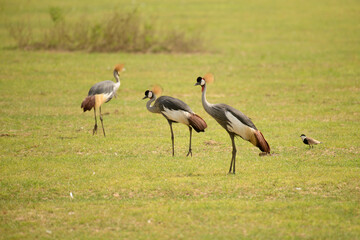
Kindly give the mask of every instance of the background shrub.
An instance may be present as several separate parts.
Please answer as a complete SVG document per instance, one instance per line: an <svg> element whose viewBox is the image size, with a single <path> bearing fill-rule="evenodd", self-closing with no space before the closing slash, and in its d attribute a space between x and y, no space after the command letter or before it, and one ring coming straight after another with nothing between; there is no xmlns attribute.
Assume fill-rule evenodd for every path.
<svg viewBox="0 0 360 240"><path fill-rule="evenodd" d="M203 50L201 43L202 41L195 36L185 36L185 31L173 30L164 30L160 33L155 27L155 23L149 21L145 22L141 16L137 9L124 13L116 12L101 22L97 23L84 19L70 23L66 21L63 11L59 8L49 8L49 14L53 24L50 28L43 30L40 40L35 41L31 33L32 29L24 24L10 26L9 30L11 35L16 41L18 47L22 49L79 51L100 52L174 52L183 53L198 52Z"/></svg>

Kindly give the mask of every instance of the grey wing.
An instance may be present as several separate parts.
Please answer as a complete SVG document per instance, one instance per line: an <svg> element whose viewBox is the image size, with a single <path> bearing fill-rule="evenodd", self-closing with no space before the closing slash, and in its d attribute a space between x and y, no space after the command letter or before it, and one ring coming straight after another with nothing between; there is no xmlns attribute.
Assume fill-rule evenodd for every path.
<svg viewBox="0 0 360 240"><path fill-rule="evenodd" d="M174 110L181 110L193 113L193 112L189 106L187 104L180 100L172 97L166 96L160 96L162 97L158 98L157 103L158 103L161 110L163 111L165 106L167 109Z"/></svg>
<svg viewBox="0 0 360 240"><path fill-rule="evenodd" d="M240 111L228 105L224 104L216 104L213 106L216 111L220 121L219 121L216 119L225 129L227 124L228 126L228 119L225 114L226 111L228 111L229 112L240 121L245 125L254 129L257 130L257 129L251 119L249 118L244 114ZM225 111L221 111L221 109L224 110L226 110Z"/></svg>
<svg viewBox="0 0 360 240"><path fill-rule="evenodd" d="M213 104L210 109L210 111L207 111L222 127L227 130L227 126L229 123L229 122L225 114L226 110L226 109L223 108L227 106L228 105L222 104Z"/></svg>
<svg viewBox="0 0 360 240"><path fill-rule="evenodd" d="M91 88L88 93L88 96L97 95L95 94L100 94L113 93L115 85L116 84L112 81L109 80L105 81L104 81L97 83L91 87Z"/></svg>

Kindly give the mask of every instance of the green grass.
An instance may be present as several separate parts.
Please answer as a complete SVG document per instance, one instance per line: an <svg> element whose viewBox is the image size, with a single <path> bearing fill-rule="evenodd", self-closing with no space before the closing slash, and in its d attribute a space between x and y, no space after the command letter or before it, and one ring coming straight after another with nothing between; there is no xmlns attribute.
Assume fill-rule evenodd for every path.
<svg viewBox="0 0 360 240"><path fill-rule="evenodd" d="M107 54L74 52L20 51L7 31L7 24L25 20L39 31L52 23L47 13L50 7L62 7L67 15L67 19L77 19L82 16L96 18L117 8L131 9L135 6L125 1L120 4L104 0L91 4L85 1L51 1L41 4L36 1L0 1L0 104L1 123L0 184L0 239L32 239L36 238L75 239L352 239L360 239L360 133L360 32L359 3L355 1L255 1L230 1L226 4L219 1L149 1L138 3L140 11L157 18L159 25L164 24L200 34L206 39L207 54ZM231 156L231 141L227 134L202 108L200 88L193 86L197 77L211 71L217 80L208 87L208 100L212 103L227 103L246 113L264 134L274 153L272 157L258 157L258 150L249 143L238 138L237 175L227 175ZM174 124L175 142L175 157L171 157L171 142L168 124L162 116L148 112L142 99L145 90L158 83L164 88L164 94L180 98L208 122L206 133L193 134L193 157L186 158L188 143L188 130L185 125ZM92 136L93 113L82 113L80 105L89 88L96 82L112 78L112 67L118 63L127 64L117 98L103 106L104 120L107 136ZM302 132L324 142L310 150L302 143L299 136Z"/></svg>

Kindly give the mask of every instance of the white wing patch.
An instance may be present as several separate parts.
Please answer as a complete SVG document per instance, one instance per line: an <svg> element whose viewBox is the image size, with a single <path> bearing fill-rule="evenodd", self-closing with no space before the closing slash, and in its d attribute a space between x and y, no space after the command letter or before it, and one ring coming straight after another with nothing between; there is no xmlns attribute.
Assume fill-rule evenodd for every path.
<svg viewBox="0 0 360 240"><path fill-rule="evenodd" d="M230 113L232 112L226 111L225 114L228 119L230 123L227 126L228 131L233 132L240 136L241 137L245 140L250 141L251 138L253 134L253 129L244 124L234 116L234 115Z"/></svg>
<svg viewBox="0 0 360 240"><path fill-rule="evenodd" d="M165 116L171 120L181 123L186 124L184 125L189 125L188 117L190 117L190 113L182 110L171 110L165 107L164 106L164 111L161 112L165 115Z"/></svg>
<svg viewBox="0 0 360 240"><path fill-rule="evenodd" d="M113 93L105 93L104 96L105 100L106 99L110 98Z"/></svg>

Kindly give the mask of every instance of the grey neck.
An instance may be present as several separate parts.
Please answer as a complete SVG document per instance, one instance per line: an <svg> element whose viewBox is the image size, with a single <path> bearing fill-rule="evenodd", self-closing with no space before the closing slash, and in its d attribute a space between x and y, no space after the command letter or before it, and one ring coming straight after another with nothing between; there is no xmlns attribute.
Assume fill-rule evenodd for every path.
<svg viewBox="0 0 360 240"><path fill-rule="evenodd" d="M113 73L115 80L116 78L116 82L120 82L119 75L119 74L115 69Z"/></svg>
<svg viewBox="0 0 360 240"><path fill-rule="evenodd" d="M156 95L152 95L154 96L146 103L146 106L148 110L149 111L153 113L160 113L159 109L155 106L155 103L152 107L151 105L156 99Z"/></svg>
<svg viewBox="0 0 360 240"><path fill-rule="evenodd" d="M207 86L205 82L204 88L202 92L202 104L206 112L210 114L211 110L212 103L211 105L206 99L206 94Z"/></svg>

